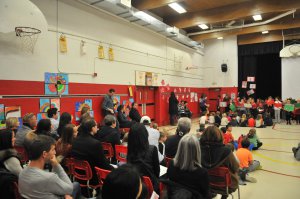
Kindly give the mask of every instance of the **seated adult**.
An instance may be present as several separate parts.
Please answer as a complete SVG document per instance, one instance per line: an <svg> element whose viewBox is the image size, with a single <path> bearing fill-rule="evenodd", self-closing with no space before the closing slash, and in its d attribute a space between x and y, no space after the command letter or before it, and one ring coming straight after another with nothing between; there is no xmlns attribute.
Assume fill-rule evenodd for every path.
<svg viewBox="0 0 300 199"><path fill-rule="evenodd" d="M150 117L146 116L143 116L141 119L140 123L144 124L147 130L148 134L148 139L149 145L152 145L156 147L158 151L159 162L161 162L164 158L164 157L159 151L159 146L158 148L159 143L159 139L160 135L159 131L155 129L150 127L151 121Z"/></svg>
<svg viewBox="0 0 300 199"><path fill-rule="evenodd" d="M49 136L41 135L32 141L28 151L30 162L28 166L20 173L19 178L19 191L22 197L27 198L33 198L40 199L47 198L51 199L60 198L63 196L68 196L72 195L74 199L78 190L78 182L73 185L69 178L61 166L58 162L55 155L55 140ZM46 162L50 162L52 166L52 172L50 172L43 170ZM75 186L76 188L72 188Z"/></svg>
<svg viewBox="0 0 300 199"><path fill-rule="evenodd" d="M61 138L57 141L56 146L56 154L60 161L70 156L73 142L73 139L77 137L77 128L75 125L71 124L67 124L63 129Z"/></svg>
<svg viewBox="0 0 300 199"><path fill-rule="evenodd" d="M214 126L208 126L204 131L202 135L200 140L201 148L201 163L204 168L208 169L213 169L219 167L228 167L230 174L232 183L229 189L229 193L233 192L237 189L238 185L238 177L239 165L237 161L230 148L225 146L223 143L223 137L220 129ZM212 187L211 189L222 193L222 199L227 198L225 187L224 189L219 189ZM211 182L215 178L210 178Z"/></svg>
<svg viewBox="0 0 300 199"><path fill-rule="evenodd" d="M121 129L122 128L129 128L131 127L133 122L128 120L126 115L125 114L125 109L124 105L119 105L117 109L118 113L117 114L117 119L119 123Z"/></svg>
<svg viewBox="0 0 300 199"><path fill-rule="evenodd" d="M15 145L23 147L24 145L24 141L27 133L33 131L36 125L37 125L37 121L36 116L32 113L28 113L24 115L23 120L22 118L23 123L22 127L17 131L16 136L16 140Z"/></svg>
<svg viewBox="0 0 300 199"><path fill-rule="evenodd" d="M19 176L19 174L22 170L22 168L20 160L17 154L17 151L12 147L14 147L15 139L15 132L9 129L2 129L4 130L0 130L0 168L4 168L12 173L17 176Z"/></svg>
<svg viewBox="0 0 300 199"><path fill-rule="evenodd" d="M17 117L9 117L11 118L7 118L5 122L6 126L6 130L7 129L13 130L16 134L18 128L19 128L20 123Z"/></svg>
<svg viewBox="0 0 300 199"><path fill-rule="evenodd" d="M158 150L155 146L149 145L148 138L148 133L146 128L143 124L137 123L131 127L131 128L128 135L128 145L127 162L135 166L142 176L147 176L151 179L154 189L158 194L159 192L159 185L158 180L160 172L160 169L158 155Z"/></svg>
<svg viewBox="0 0 300 199"><path fill-rule="evenodd" d="M76 137L73 141L71 156L76 159L88 161L91 167L93 173L93 177L90 181L91 186L92 185L97 185L98 183L98 179L95 171L94 168L96 166L100 168L108 170L112 170L113 168L108 162L104 154L101 142L94 138L94 136L97 132L97 125L94 119L90 118L83 121L81 125L82 129L81 134Z"/></svg>
<svg viewBox="0 0 300 199"><path fill-rule="evenodd" d="M115 145L119 145L121 144L120 139L120 134L118 130L116 128L116 118L112 115L106 115L104 119L104 124L106 125L102 127L100 131L99 131L95 134L95 138L101 142L104 142L111 143L115 153Z"/></svg>
<svg viewBox="0 0 300 199"><path fill-rule="evenodd" d="M62 132L64 128L67 124L71 124L72 118L71 114L67 112L63 112L60 117L58 129L57 127L57 134L61 137Z"/></svg>
<svg viewBox="0 0 300 199"><path fill-rule="evenodd" d="M181 185L187 189L187 191L192 191L193 195L197 198L210 198L209 187L209 177L206 169L202 168L201 163L201 154L199 141L195 135L186 134L188 135L183 136L179 143L178 149L174 159L171 161L167 171L167 177L172 181L180 185ZM172 196L177 190L172 189L172 187L169 187L168 195L172 197Z"/></svg>
<svg viewBox="0 0 300 199"><path fill-rule="evenodd" d="M178 125L176 130L176 134L169 137L168 138L165 143L165 150L166 157L173 158L174 158L177 151L178 145L181 138L186 134L190 132L191 126L191 121L190 119L186 117L183 117L178 120Z"/></svg>
<svg viewBox="0 0 300 199"><path fill-rule="evenodd" d="M138 104L134 102L132 104L132 108L130 109L129 116L133 121L140 122L141 118L141 116L138 110L137 111L138 105Z"/></svg>
<svg viewBox="0 0 300 199"><path fill-rule="evenodd" d="M122 198L123 199L133 199L140 198L138 199L143 199L146 197L141 197L142 187L141 179L137 170L135 170L133 166L128 164L126 164L119 167L108 174L104 182L102 189L102 199Z"/></svg>
<svg viewBox="0 0 300 199"><path fill-rule="evenodd" d="M52 129L52 125L50 119L40 119L38 123L35 132L38 135L46 135L54 138L55 139L59 138L54 134L51 134Z"/></svg>

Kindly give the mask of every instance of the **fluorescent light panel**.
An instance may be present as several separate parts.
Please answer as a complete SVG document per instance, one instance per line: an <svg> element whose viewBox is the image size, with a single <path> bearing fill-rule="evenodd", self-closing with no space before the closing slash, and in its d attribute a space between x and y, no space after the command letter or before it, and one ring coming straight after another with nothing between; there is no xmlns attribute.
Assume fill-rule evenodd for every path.
<svg viewBox="0 0 300 199"><path fill-rule="evenodd" d="M221 40L223 39L223 37L219 37L216 39Z"/></svg>
<svg viewBox="0 0 300 199"><path fill-rule="evenodd" d="M270 32L268 31L263 31L262 34L268 34Z"/></svg>
<svg viewBox="0 0 300 199"><path fill-rule="evenodd" d="M175 10L177 12L181 14L186 12L186 11L180 4L176 3L170 3L172 4L168 4L168 6Z"/></svg>
<svg viewBox="0 0 300 199"><path fill-rule="evenodd" d="M204 30L210 28L205 24L202 24L198 25L200 28Z"/></svg>
<svg viewBox="0 0 300 199"><path fill-rule="evenodd" d="M253 18L256 22L257 21L262 20L262 16L260 15L254 15Z"/></svg>

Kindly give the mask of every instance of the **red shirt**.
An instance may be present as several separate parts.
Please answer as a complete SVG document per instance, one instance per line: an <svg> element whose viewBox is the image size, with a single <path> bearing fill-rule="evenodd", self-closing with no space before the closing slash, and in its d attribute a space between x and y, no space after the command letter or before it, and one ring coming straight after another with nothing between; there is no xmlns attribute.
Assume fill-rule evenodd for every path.
<svg viewBox="0 0 300 199"><path fill-rule="evenodd" d="M222 142L225 144L229 143L234 141L234 138L232 134L230 134L232 133L227 131L225 134L223 134L224 141Z"/></svg>
<svg viewBox="0 0 300 199"><path fill-rule="evenodd" d="M248 127L255 127L255 120L253 118L249 118L248 121Z"/></svg>

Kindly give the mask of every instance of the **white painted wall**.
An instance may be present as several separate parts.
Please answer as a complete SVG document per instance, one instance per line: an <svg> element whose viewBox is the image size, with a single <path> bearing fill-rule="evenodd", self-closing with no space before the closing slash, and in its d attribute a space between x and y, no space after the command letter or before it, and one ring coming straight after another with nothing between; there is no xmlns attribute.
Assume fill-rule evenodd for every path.
<svg viewBox="0 0 300 199"><path fill-rule="evenodd" d="M76 73L69 76L71 82L109 84L117 84L126 85L135 83L135 70L153 72L161 74L161 79L173 86L205 87L220 86L237 86L237 50L236 37L225 38L224 41L212 40L205 43L205 57L193 50L143 28L111 16L89 7L83 5L76 1L65 0L58 2L58 18L57 15L57 0L30 0L38 6L45 16L48 23L48 31L44 31L40 36L36 44L35 49L33 54L27 53L19 49L19 40L17 40L14 33L10 34L0 34L0 66L1 68L0 79L15 80L23 80L44 81L44 72L57 72ZM103 42L107 59L109 43L113 47L116 61L111 62L107 60L103 60L97 59L97 48L99 41ZM61 35L56 33L56 30L67 33L68 52L65 55L57 51L58 37ZM80 44L81 40L85 40L87 47L87 54L83 56L80 53ZM228 73L222 73L220 67L224 59L229 67ZM185 70L189 66L199 67L199 69ZM93 78L94 67L98 76ZM135 50L139 52L132 51L127 49ZM217 83L212 85L213 81Z"/></svg>
<svg viewBox="0 0 300 199"><path fill-rule="evenodd" d="M229 36L231 37L226 37L222 40L213 39L205 41L205 55L203 59L203 65L205 66L204 73L204 85L207 87L238 87L238 59L237 36ZM221 71L221 63L226 63L228 67L228 71L225 73Z"/></svg>
<svg viewBox="0 0 300 199"><path fill-rule="evenodd" d="M282 74L282 99L286 99L290 97L291 97L295 99L299 99L300 93L299 84L300 86L300 77L299 79L300 71L300 57L297 57L293 58L282 58L282 70L281 68Z"/></svg>

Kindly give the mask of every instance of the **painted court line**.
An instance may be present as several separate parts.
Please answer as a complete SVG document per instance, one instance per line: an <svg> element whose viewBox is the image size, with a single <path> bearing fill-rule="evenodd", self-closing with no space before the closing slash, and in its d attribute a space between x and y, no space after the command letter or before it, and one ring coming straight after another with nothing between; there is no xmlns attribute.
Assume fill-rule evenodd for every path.
<svg viewBox="0 0 300 199"><path fill-rule="evenodd" d="M257 155L257 156L270 161L283 164L287 165L296 166L300 166L300 162L288 162L275 159L271 158L260 153L256 151L254 151L253 154Z"/></svg>
<svg viewBox="0 0 300 199"><path fill-rule="evenodd" d="M264 169L260 169L260 170L271 173L279 175L288 176L289 177L300 178L300 176L291 175L277 172L272 171Z"/></svg>
<svg viewBox="0 0 300 199"><path fill-rule="evenodd" d="M268 151L277 152L290 153L294 153L289 151L273 150L271 149L266 149L260 148L260 150Z"/></svg>

